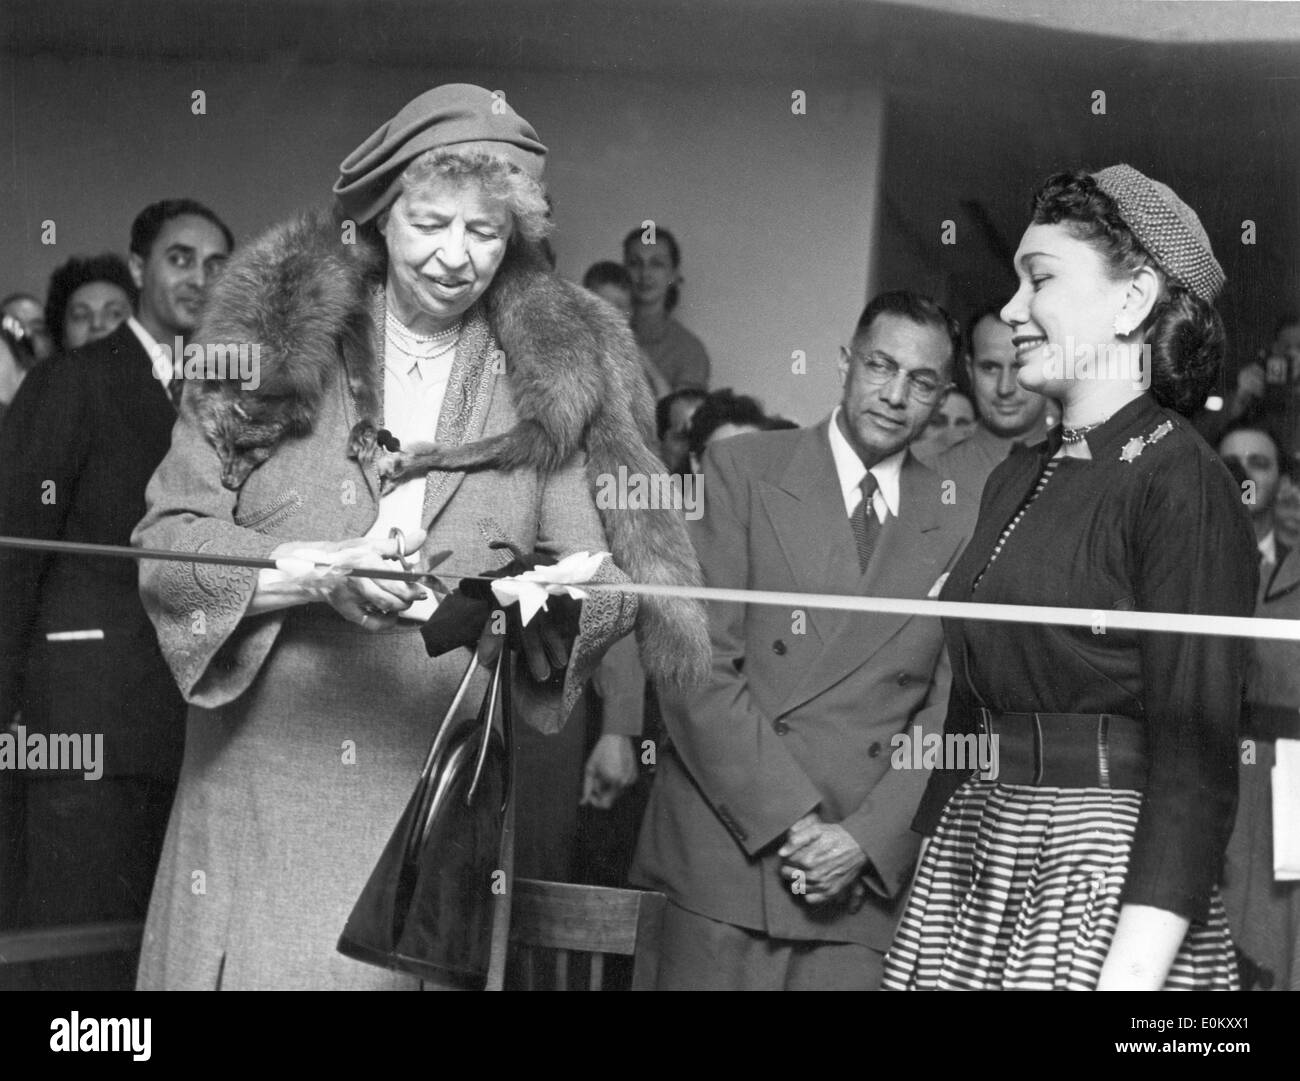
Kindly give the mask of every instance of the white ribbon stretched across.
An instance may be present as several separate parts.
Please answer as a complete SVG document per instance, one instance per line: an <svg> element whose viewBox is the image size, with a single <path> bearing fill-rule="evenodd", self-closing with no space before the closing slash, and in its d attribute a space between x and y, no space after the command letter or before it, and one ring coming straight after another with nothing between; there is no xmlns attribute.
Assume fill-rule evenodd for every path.
<svg viewBox="0 0 1300 1081"><path fill-rule="evenodd" d="M1130 630L1300 641L1300 620L1246 617L1230 617L1195 614L980 603L753 590L612 583L586 583L582 588L593 591L614 591L646 596L682 597L701 600L772 605L795 609L823 609L856 612L899 614L963 619L1073 626L1103 630Z"/></svg>
<svg viewBox="0 0 1300 1081"><path fill-rule="evenodd" d="M546 608L548 596L565 594L576 599L586 599L584 589L591 588L590 581L608 553L583 551L569 555L555 564L544 566L513 576L492 580L492 591L497 601L504 606L517 601L520 606L521 622L526 626L538 611Z"/></svg>
<svg viewBox="0 0 1300 1081"><path fill-rule="evenodd" d="M347 575L347 568L339 564L354 552L324 552L303 547L275 560L276 568L289 580L306 588L317 590L324 590Z"/></svg>

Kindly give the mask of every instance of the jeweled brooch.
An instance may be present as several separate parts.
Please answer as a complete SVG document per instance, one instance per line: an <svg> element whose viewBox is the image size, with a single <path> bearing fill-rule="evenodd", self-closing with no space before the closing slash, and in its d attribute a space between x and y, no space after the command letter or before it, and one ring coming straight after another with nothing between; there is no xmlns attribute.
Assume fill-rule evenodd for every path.
<svg viewBox="0 0 1300 1081"><path fill-rule="evenodd" d="M1120 461L1127 463L1136 460L1141 454L1147 445L1154 444L1174 429L1171 421L1165 420L1146 436L1136 436L1125 444L1120 453Z"/></svg>

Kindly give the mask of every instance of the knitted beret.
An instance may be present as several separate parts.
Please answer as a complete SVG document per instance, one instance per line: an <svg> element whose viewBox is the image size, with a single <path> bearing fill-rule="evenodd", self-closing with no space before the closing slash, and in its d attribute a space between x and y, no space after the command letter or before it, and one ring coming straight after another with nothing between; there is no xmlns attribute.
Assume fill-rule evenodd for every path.
<svg viewBox="0 0 1300 1081"><path fill-rule="evenodd" d="M1160 268L1198 297L1212 303L1226 282L1223 270L1213 255L1209 239L1197 215L1167 185L1151 179L1127 164L1118 164L1092 175L1098 187L1114 201L1120 216Z"/></svg>
<svg viewBox="0 0 1300 1081"><path fill-rule="evenodd" d="M515 112L500 95L471 84L448 84L433 88L413 99L343 160L333 191L346 214L360 223L369 220L393 203L398 193L401 173L410 162L427 150L448 147L464 150L484 150L499 156L537 180L541 177L546 151L532 127Z"/></svg>

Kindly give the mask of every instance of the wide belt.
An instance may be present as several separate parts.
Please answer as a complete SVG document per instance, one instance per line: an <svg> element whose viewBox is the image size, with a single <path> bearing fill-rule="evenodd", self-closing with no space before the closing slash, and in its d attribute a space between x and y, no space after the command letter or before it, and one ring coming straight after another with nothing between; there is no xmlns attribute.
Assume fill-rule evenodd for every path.
<svg viewBox="0 0 1300 1081"><path fill-rule="evenodd" d="M1300 709L1252 702L1248 702L1243 705L1242 716L1242 734L1247 737L1272 740L1281 739L1300 739Z"/></svg>
<svg viewBox="0 0 1300 1081"><path fill-rule="evenodd" d="M996 783L1050 787L1143 790L1146 785L1148 766L1145 727L1134 719L1119 714L1029 713L994 712L981 707L978 711L981 736L997 736L998 772Z"/></svg>

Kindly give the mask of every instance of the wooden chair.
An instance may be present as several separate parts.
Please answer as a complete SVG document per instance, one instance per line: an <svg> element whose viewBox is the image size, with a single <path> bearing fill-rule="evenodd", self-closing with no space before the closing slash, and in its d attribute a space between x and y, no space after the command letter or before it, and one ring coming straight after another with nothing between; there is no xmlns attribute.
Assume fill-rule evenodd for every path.
<svg viewBox="0 0 1300 1081"><path fill-rule="evenodd" d="M509 940L517 952L522 951L522 969L526 990L537 990L535 950L554 951L555 990L568 990L571 954L590 954L589 990L601 990L604 980L604 959L607 954L633 957L631 990L653 990L656 982L661 931L667 900L661 893L521 879L514 880Z"/></svg>

